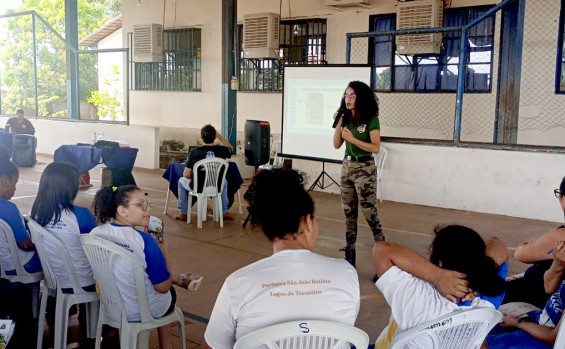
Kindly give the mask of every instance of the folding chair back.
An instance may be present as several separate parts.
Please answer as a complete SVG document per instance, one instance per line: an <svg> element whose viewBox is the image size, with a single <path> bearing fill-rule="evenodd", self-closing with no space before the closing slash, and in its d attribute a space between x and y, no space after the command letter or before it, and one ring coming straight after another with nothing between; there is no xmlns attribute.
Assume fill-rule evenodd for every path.
<svg viewBox="0 0 565 349"><path fill-rule="evenodd" d="M350 344L360 349L368 347L369 339L368 335L363 331L357 328L343 324L325 321L311 320L300 320L287 322L270 326L254 331L243 336L237 340L233 348L236 349L251 349L266 346L270 349L316 349L327 349L350 348Z"/></svg>
<svg viewBox="0 0 565 349"><path fill-rule="evenodd" d="M454 312L424 323L395 335L388 349L399 349L404 348L408 344L415 341L422 343L426 341L425 348L436 349L479 349L489 331L501 320L502 314L497 310L486 308L475 308L467 310L462 310Z"/></svg>
<svg viewBox="0 0 565 349"><path fill-rule="evenodd" d="M107 324L120 330L120 348L136 348L138 334L142 334L139 341L141 347L147 347L149 334L147 330L163 326L176 321L179 325L179 331L182 348L185 348L184 315L177 306L172 314L156 319L151 314L145 284L145 272L139 260L129 251L108 240L89 234L83 234L79 238L90 263L100 291L100 298L101 304L96 336L96 348L100 348L102 325ZM140 322L128 322L123 304L122 298L116 282L113 264L127 262L131 266L135 282L138 305L141 318Z"/></svg>
<svg viewBox="0 0 565 349"><path fill-rule="evenodd" d="M28 273L20 261L18 253L19 249L15 240L14 234L10 226L4 220L0 219L0 230L3 230L6 238L13 267L16 271L16 275L7 275L4 271L13 269L6 265L1 257L0 260L0 277L4 278L12 282L21 282L28 285L32 298L32 306L34 318L37 318L39 311L39 293L40 281L44 279L44 274L40 271L33 273Z"/></svg>
<svg viewBox="0 0 565 349"><path fill-rule="evenodd" d="M388 154L388 150L385 148L381 146L378 154L373 154L377 171L377 179L378 183L377 192L380 187L380 201L382 202L383 195L384 191L384 189L382 185L382 175L385 162Z"/></svg>
<svg viewBox="0 0 565 349"><path fill-rule="evenodd" d="M188 207L192 207L192 196L197 197L197 224L198 228L202 228L202 221L205 220L206 212L206 206L207 198L212 198L214 221L219 221L222 228L223 226L222 204L221 197L225 182L226 175L229 164L227 160L215 157L210 157L199 161L194 164L192 175L193 178L192 183L193 190L189 192L189 198ZM187 214L187 223L190 223L191 215ZM201 177L204 173L204 178Z"/></svg>
<svg viewBox="0 0 565 349"><path fill-rule="evenodd" d="M87 303L87 315L88 323L87 323L89 338L94 338L98 314L99 302L98 304L99 297L96 292L87 292L81 286L70 256L66 247L58 238L34 221L31 217L27 216L29 230L39 255L45 277L45 283L43 288L40 313L40 318L38 326L38 341L37 348L42 348L42 342L45 312L47 303L47 298L50 290L56 291L56 304L55 327L54 335L55 339L55 348L65 348L66 344L68 321L68 311L73 304ZM71 283L73 292L72 294L62 292L61 281L61 274L56 272L53 267L52 262L54 256L63 261L64 268L64 272Z"/></svg>

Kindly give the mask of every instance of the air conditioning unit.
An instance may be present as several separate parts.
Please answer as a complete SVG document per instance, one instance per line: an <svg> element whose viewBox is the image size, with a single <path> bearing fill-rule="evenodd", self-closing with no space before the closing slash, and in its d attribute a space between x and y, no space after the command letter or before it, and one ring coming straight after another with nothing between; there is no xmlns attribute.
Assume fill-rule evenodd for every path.
<svg viewBox="0 0 565 349"><path fill-rule="evenodd" d="M428 28L442 27L443 18L443 0L423 0L419 1L402 2L397 5L397 15L396 30ZM440 54L442 45L442 33L433 33L429 34L420 34L400 35L396 36L397 53L406 55L423 54Z"/></svg>
<svg viewBox="0 0 565 349"><path fill-rule="evenodd" d="M262 13L258 14L249 14L244 16L243 35L243 44L244 58L279 58L279 36L280 16L275 13Z"/></svg>
<svg viewBox="0 0 565 349"><path fill-rule="evenodd" d="M325 2L326 6L330 6L338 10L342 10L343 7L356 6L368 8L372 7L371 6L371 0L325 0Z"/></svg>
<svg viewBox="0 0 565 349"><path fill-rule="evenodd" d="M133 38L133 44L134 62L161 62L163 59L163 28L161 24L145 24L141 25L134 25Z"/></svg>

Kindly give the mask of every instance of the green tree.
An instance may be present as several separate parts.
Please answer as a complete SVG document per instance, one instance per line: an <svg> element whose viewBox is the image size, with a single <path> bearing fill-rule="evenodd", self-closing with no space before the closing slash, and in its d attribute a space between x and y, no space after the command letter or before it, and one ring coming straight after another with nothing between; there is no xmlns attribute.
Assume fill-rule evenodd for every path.
<svg viewBox="0 0 565 349"><path fill-rule="evenodd" d="M15 113L16 108L25 107L35 110L35 83L34 76L32 19L30 15L6 19L5 26L8 34L0 38L0 59L3 68L1 78L1 85L7 87L7 92L2 101L2 109L4 113ZM55 106L57 102L64 106L66 102L67 90L67 80L66 47L64 43L51 32L47 28L41 21L37 20L36 25L38 92L38 99L40 103L38 115L43 116L49 116L60 115ZM121 12L121 0L77 0L79 32L79 40L96 30L106 22ZM64 37L65 21L65 0L24 0L18 8L7 10L12 13L34 10L43 18L59 33ZM79 59L79 78L80 100L86 100L90 95L92 90L97 89L98 80L96 67L98 58L96 54L80 54Z"/></svg>

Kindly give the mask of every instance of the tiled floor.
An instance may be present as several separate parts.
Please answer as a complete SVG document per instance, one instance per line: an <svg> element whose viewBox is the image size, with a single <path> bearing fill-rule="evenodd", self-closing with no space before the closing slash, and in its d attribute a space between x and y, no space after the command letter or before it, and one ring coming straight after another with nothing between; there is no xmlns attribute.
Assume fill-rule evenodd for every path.
<svg viewBox="0 0 565 349"><path fill-rule="evenodd" d="M163 170L135 169L133 173L138 185L148 192L152 199L153 207L152 214L162 218L165 224L165 237L168 241L169 257L173 269L182 272L192 272L205 276L203 283L198 292L190 292L177 288L177 304L186 314L187 348L200 348L206 321L209 317L219 290L226 276L237 269L272 253L270 244L260 231L254 231L248 227L243 229L241 225L246 215L238 213L237 201L230 211L231 219L225 220L223 229L209 218L199 230L195 225L173 220L172 216L176 211L176 198L171 200L167 208L168 216L163 215L167 184L161 177ZM433 227L438 224L457 223L470 226L486 237L495 236L502 238L509 248L511 255L518 244L544 233L556 227L559 223L514 218L503 216L429 207L385 201L378 204L379 214L388 241L400 243L416 250L426 256L432 236ZM357 250L357 269L359 274L361 293L361 307L356 326L366 331L373 342L389 320L390 310L379 291L371 281L374 273L371 254L372 244L372 235L365 221L360 217ZM344 222L338 195L315 192L312 195L316 204L316 214L320 228L320 234L316 249L318 253L342 259L342 253L337 250L344 245ZM49 156L39 155L39 164L32 168L20 168L20 179L14 201L24 214L31 209L43 168L53 159ZM90 207L94 195L100 187L100 168L90 171L93 187L79 193L76 204ZM511 259L510 274L522 272L526 266ZM156 332L152 331L150 348L157 348ZM70 336L69 343L77 342L76 328Z"/></svg>

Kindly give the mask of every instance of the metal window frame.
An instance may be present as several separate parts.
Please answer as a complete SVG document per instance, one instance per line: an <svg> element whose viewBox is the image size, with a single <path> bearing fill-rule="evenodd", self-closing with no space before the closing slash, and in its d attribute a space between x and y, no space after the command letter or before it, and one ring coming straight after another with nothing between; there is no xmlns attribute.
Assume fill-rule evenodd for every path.
<svg viewBox="0 0 565 349"><path fill-rule="evenodd" d="M201 91L202 87L202 79L201 56L202 33L200 28L178 28L174 29L168 29L163 31L163 60L160 62L133 62L135 69L134 79L132 89L136 91ZM186 34L186 38L182 37Z"/></svg>
<svg viewBox="0 0 565 349"><path fill-rule="evenodd" d="M238 32L239 42L237 55L239 62L237 72L239 83L239 92L260 92L264 93L275 92L281 92L283 88L283 68L284 64L327 64L326 55L327 33L327 18L312 18L293 20L281 20L279 30L279 48L282 53L280 58L249 59L242 56L243 48L243 25L238 25ZM317 62L311 62L309 53L313 47L312 51L318 52L323 58ZM285 34L294 32L294 26L298 26L301 35L298 36L302 42L295 41L296 36ZM312 44L308 40L320 40L320 42ZM301 56L300 60L291 58ZM311 26L318 26L317 30Z"/></svg>
<svg viewBox="0 0 565 349"><path fill-rule="evenodd" d="M396 43L393 36L391 51L390 65L378 66L374 65L375 60L374 43L372 36L369 43L369 58L368 62L373 66L373 71L377 68L390 67L390 89L376 89L376 81L371 81L372 87L377 91L385 93L456 93L457 89L446 89L441 86L441 72L444 66L458 66L459 62L450 64L443 63L445 55L443 49L441 54L437 55L438 61L437 79L439 87L436 89L423 90L417 89L418 64L418 59L424 58L429 55L412 55L414 61L412 71L414 77L411 89L396 89L394 86L397 65L395 63L397 56L401 56L396 53ZM447 13L464 12L467 18L467 24L471 23L470 15L472 11L491 9L494 6L470 6L444 10L444 18ZM487 90L470 90L467 86L467 79L465 79L465 93L479 94L492 92L492 80L494 60L494 45L490 51L491 55L490 62L485 64L489 64L491 78ZM372 31L376 31L375 22L380 19L392 19L394 24L392 30L396 30L396 13L390 13L388 14L378 14L369 16L369 25ZM465 72L470 64L470 56L471 50L468 50L465 58ZM491 37L494 43L495 29L495 24L492 29ZM374 77L374 72L371 77ZM444 41L446 40L444 35Z"/></svg>

